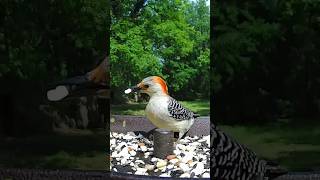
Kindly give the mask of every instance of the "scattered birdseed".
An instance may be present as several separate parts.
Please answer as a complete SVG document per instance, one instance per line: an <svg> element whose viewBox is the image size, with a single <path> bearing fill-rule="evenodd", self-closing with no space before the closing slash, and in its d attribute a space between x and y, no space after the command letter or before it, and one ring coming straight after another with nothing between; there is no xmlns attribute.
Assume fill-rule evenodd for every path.
<svg viewBox="0 0 320 180"><path fill-rule="evenodd" d="M204 178L210 178L210 150L209 146L210 140L210 135L201 137L195 136L191 137L187 136L176 144L175 149L173 154L168 156L163 160L153 156L153 142L139 134L132 133L134 132L122 133L111 132L110 135L111 165L110 169L115 172L125 173L139 175L149 175L163 177L172 177L176 178L181 177ZM125 92L129 92L129 90Z"/></svg>

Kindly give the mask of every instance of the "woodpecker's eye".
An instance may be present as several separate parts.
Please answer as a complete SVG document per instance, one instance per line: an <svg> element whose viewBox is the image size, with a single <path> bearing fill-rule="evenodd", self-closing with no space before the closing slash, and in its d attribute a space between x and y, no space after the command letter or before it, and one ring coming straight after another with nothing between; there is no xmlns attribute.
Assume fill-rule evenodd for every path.
<svg viewBox="0 0 320 180"><path fill-rule="evenodd" d="M149 85L144 85L144 88L147 88L145 89L149 88Z"/></svg>

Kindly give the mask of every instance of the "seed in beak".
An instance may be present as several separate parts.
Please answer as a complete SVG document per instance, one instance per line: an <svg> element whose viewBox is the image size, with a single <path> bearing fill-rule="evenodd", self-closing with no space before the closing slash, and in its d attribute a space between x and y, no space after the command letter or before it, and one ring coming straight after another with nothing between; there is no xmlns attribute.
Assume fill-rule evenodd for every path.
<svg viewBox="0 0 320 180"><path fill-rule="evenodd" d="M132 92L132 90L133 89L129 88L123 92L125 92L125 94L128 94Z"/></svg>

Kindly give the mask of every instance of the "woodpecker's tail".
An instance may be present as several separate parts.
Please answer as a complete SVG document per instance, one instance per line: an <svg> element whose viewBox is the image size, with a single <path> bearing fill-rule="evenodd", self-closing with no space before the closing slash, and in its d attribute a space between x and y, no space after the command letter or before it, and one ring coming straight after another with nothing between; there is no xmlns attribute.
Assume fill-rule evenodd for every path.
<svg viewBox="0 0 320 180"><path fill-rule="evenodd" d="M282 175L287 174L288 170L280 166L276 163L271 161L267 161L266 168L266 172L265 176L269 178L269 179L273 179L277 177Z"/></svg>

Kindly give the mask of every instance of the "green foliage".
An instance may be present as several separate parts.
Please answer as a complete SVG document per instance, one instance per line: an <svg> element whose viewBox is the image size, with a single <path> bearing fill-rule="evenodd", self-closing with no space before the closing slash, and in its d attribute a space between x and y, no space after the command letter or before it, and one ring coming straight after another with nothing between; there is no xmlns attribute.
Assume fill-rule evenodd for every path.
<svg viewBox="0 0 320 180"><path fill-rule="evenodd" d="M112 85L114 89L123 89L137 83L143 78L152 75L162 76L168 83L170 93L184 99L202 97L208 97L209 91L209 55L209 8L203 0L195 2L184 0L163 0L159 1L155 0L149 0L142 10L137 18L130 18L128 12L134 5L133 1L125 1L117 6L118 12L113 12L112 22L111 49L111 67ZM122 96L120 94L115 96Z"/></svg>
<svg viewBox="0 0 320 180"><path fill-rule="evenodd" d="M111 69L112 85L120 87L131 85L138 82L142 77L144 77L156 74L157 75L161 75L161 64L159 60L152 53L152 45L148 39L144 39L146 33L142 26L136 26L132 23L124 20L112 26L112 34L113 38L111 40ZM125 30L124 27L128 27Z"/></svg>
<svg viewBox="0 0 320 180"><path fill-rule="evenodd" d="M214 68L211 75L213 80L213 90L217 105L215 109L216 115L224 121L257 120L270 120L285 114L289 117L294 116L311 116L320 115L319 102L320 97L319 84L320 53L319 19L320 5L319 1L310 0L302 1L295 0L283 1L274 0L270 1L262 0L257 2L245 1L240 2L229 0L214 4L213 14L214 24L213 28L214 40Z"/></svg>
<svg viewBox="0 0 320 180"><path fill-rule="evenodd" d="M109 21L108 1L99 0L93 1L73 1L69 0L65 1L1 1L0 40L0 55L2 60L0 66L0 77L14 76L20 79L44 81L56 81L67 76L79 74L87 71L97 63L92 60L101 60L101 56L106 54L108 39L106 32L108 31Z"/></svg>

